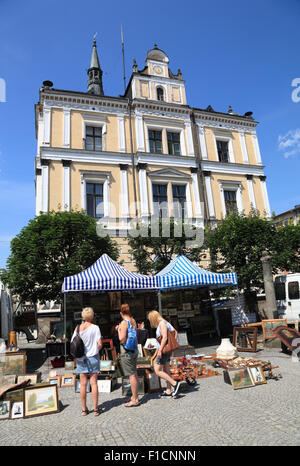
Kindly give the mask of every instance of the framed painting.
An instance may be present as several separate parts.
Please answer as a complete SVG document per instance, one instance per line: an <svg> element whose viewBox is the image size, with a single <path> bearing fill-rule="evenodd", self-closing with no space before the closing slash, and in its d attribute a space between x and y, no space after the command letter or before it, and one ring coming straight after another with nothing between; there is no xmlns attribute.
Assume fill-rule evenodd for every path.
<svg viewBox="0 0 300 466"><path fill-rule="evenodd" d="M234 390L239 389L252 387L255 385L253 380L249 372L248 367L242 367L244 368L233 369L229 369L228 372L231 384Z"/></svg>
<svg viewBox="0 0 300 466"><path fill-rule="evenodd" d="M56 385L58 387L62 386L61 385L61 377L59 376L52 376L54 377L49 377L48 380L49 385Z"/></svg>
<svg viewBox="0 0 300 466"><path fill-rule="evenodd" d="M71 370L71 371L75 369L75 367L74 360L68 361L66 359L65 364L65 370Z"/></svg>
<svg viewBox="0 0 300 466"><path fill-rule="evenodd" d="M11 408L12 404L11 400L2 400L4 401L0 401L0 420L6 420L10 418L11 414Z"/></svg>
<svg viewBox="0 0 300 466"><path fill-rule="evenodd" d="M98 390L101 393L110 393L112 390L112 381L110 380L97 380Z"/></svg>
<svg viewBox="0 0 300 466"><path fill-rule="evenodd" d="M262 320L263 330L263 336L265 340L268 339L272 339L277 336L275 334L274 336L274 331L277 327L282 326L287 326L287 320L285 319L268 319L266 320Z"/></svg>
<svg viewBox="0 0 300 466"><path fill-rule="evenodd" d="M110 360L100 360L100 371L110 371L114 370L114 368L112 364L112 361Z"/></svg>
<svg viewBox="0 0 300 466"><path fill-rule="evenodd" d="M129 377L122 377L122 395L125 396L130 396L132 395L131 388L130 384ZM142 376L138 376L138 395L144 395L145 391L144 382L144 377Z"/></svg>
<svg viewBox="0 0 300 466"><path fill-rule="evenodd" d="M257 327L234 327L233 336L233 346L235 346L239 352L257 352Z"/></svg>
<svg viewBox="0 0 300 466"><path fill-rule="evenodd" d="M12 404L11 415L11 419L23 418L24 416L24 406L23 402L15 402Z"/></svg>
<svg viewBox="0 0 300 466"><path fill-rule="evenodd" d="M285 326L278 326L274 331L274 335L278 337L287 347L288 348L292 351L296 349L299 346L300 342L300 333L293 328L292 328Z"/></svg>
<svg viewBox="0 0 300 466"><path fill-rule="evenodd" d="M24 389L24 418L43 415L52 414L59 412L58 394L58 390L56 385L49 385L51 384L43 386L35 386Z"/></svg>
<svg viewBox="0 0 300 466"><path fill-rule="evenodd" d="M0 375L21 375L26 373L26 352L20 352L4 353L0 354Z"/></svg>
<svg viewBox="0 0 300 466"><path fill-rule="evenodd" d="M75 386L76 375L72 374L66 374L62 376L61 377L61 387L70 387Z"/></svg>
<svg viewBox="0 0 300 466"><path fill-rule="evenodd" d="M80 393L80 379L76 379L75 382L75 393ZM87 393L91 392L90 380L89 382L89 379L87 383L87 387L86 389Z"/></svg>
<svg viewBox="0 0 300 466"><path fill-rule="evenodd" d="M255 385L257 385L266 384L267 382L265 377L264 372L261 365L258 365L254 366L248 367L249 371Z"/></svg>
<svg viewBox="0 0 300 466"><path fill-rule="evenodd" d="M29 379L30 380L30 384L33 385L39 383L41 380L41 372L35 372L37 373L21 375L17 376L17 383L21 383L22 382Z"/></svg>
<svg viewBox="0 0 300 466"><path fill-rule="evenodd" d="M108 293L109 297L110 307L111 311L113 311L120 310L121 306L121 291L113 291Z"/></svg>
<svg viewBox="0 0 300 466"><path fill-rule="evenodd" d="M146 370L146 374L148 385L148 392L151 393L160 392L162 388L160 378L153 372L149 370Z"/></svg>

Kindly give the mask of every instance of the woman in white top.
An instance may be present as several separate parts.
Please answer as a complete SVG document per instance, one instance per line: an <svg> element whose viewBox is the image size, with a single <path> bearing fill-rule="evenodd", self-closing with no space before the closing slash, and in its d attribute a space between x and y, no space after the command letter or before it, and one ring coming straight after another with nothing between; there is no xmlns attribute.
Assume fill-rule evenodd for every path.
<svg viewBox="0 0 300 466"><path fill-rule="evenodd" d="M94 415L97 416L101 413L98 407L98 392L97 377L100 370L99 351L102 347L102 342L100 328L92 323L94 318L94 312L92 308L85 308L82 312L82 317L84 321L79 328L79 333L84 345L84 351L85 355L81 358L77 358L76 363L76 373L80 374L80 394L82 405L82 415L87 415L88 411L86 403L86 398L88 378L88 373L90 376L90 381L94 410ZM75 330L72 339L75 337L77 328Z"/></svg>
<svg viewBox="0 0 300 466"><path fill-rule="evenodd" d="M177 340L177 332L172 325L163 318L158 311L152 310L154 311L149 312L148 317L151 327L156 328L156 338L162 337L160 345L157 340L157 355L154 366L155 375L167 381L167 388L162 394L163 397L174 397L177 395L179 387L181 383L172 379L170 370L170 366L171 352L163 354L163 349L167 342L167 330L171 331L175 331L175 337Z"/></svg>

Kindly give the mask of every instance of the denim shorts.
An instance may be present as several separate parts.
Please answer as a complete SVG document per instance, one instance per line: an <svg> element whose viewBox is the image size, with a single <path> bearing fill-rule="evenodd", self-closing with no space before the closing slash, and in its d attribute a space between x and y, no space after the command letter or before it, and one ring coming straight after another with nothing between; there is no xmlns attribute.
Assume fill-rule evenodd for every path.
<svg viewBox="0 0 300 466"><path fill-rule="evenodd" d="M155 360L155 364L160 365L164 365L169 362L170 362L171 356L171 352L163 354L162 353L162 357L160 358L156 358Z"/></svg>
<svg viewBox="0 0 300 466"><path fill-rule="evenodd" d="M100 365L99 356L97 353L96 355L89 357L84 357L76 360L76 372L77 374L84 373L98 373L100 370Z"/></svg>

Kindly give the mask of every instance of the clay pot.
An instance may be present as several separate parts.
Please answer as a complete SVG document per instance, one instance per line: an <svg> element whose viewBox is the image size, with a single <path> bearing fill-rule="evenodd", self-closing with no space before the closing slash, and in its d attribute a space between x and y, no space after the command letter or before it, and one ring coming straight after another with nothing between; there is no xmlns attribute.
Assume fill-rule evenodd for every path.
<svg viewBox="0 0 300 466"><path fill-rule="evenodd" d="M229 338L223 338L221 342L221 345L217 348L216 353L217 359L232 359L238 356L238 354L236 348L231 343Z"/></svg>

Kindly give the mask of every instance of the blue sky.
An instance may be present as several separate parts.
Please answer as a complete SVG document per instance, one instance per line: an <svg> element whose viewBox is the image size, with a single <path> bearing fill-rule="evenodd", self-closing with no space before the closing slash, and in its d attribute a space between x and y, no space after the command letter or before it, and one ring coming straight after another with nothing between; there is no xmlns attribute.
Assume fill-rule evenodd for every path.
<svg viewBox="0 0 300 466"><path fill-rule="evenodd" d="M156 43L170 56L170 68L175 72L180 68L186 83L188 104L202 109L210 105L216 110L227 112L229 105L241 115L250 110L259 124L257 129L272 211L279 213L300 203L299 181L300 157L300 102L292 101L292 92L300 96L292 85L292 81L300 77L300 0L253 0L249 2L241 0L184 0L153 0L148 3L136 0L106 2L94 0L87 2L72 0L44 2L33 0L0 0L0 267L4 267L9 253L9 242L35 214L34 173L34 159L36 151L34 104L38 102L38 90L44 80L52 80L55 88L83 91L87 89L87 71L91 54L93 35L97 32L98 51L102 68L105 95L117 96L123 93L123 80L121 42L121 23L124 29L127 82L130 76L134 56L140 69L144 66L147 51ZM5 102L1 102L1 89L4 81L6 85Z"/></svg>

